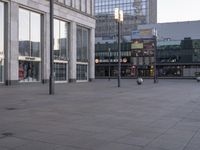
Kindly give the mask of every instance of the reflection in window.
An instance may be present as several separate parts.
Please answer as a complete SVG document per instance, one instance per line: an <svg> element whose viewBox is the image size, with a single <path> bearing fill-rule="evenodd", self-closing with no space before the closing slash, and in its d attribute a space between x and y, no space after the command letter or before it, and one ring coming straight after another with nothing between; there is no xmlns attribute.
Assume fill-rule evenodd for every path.
<svg viewBox="0 0 200 150"><path fill-rule="evenodd" d="M3 80L4 70L4 5L1 1L0 3L0 82L3 82L4 78Z"/></svg>
<svg viewBox="0 0 200 150"><path fill-rule="evenodd" d="M40 48L41 34L40 36L41 31L40 26L41 26L40 19L40 14L32 12L31 13L31 24L30 22L31 28L31 38L30 36L31 40L31 56L35 57L39 57L40 53Z"/></svg>
<svg viewBox="0 0 200 150"><path fill-rule="evenodd" d="M29 10L19 9L19 54L22 56L30 56L30 33L29 35L30 27L30 23L29 25L30 21L29 14L31 12L27 11Z"/></svg>
<svg viewBox="0 0 200 150"><path fill-rule="evenodd" d="M68 26L66 22L55 19L54 20L54 58L57 60L67 60L68 54Z"/></svg>
<svg viewBox="0 0 200 150"><path fill-rule="evenodd" d="M54 63L55 79L57 81L66 81L67 79L67 69L68 51L68 23L57 19L54 19L54 60L60 60Z"/></svg>
<svg viewBox="0 0 200 150"><path fill-rule="evenodd" d="M40 57L41 45L41 18L40 14L36 13L23 9L19 9L19 55L21 56L25 56Z"/></svg>
<svg viewBox="0 0 200 150"><path fill-rule="evenodd" d="M96 36L98 36L103 37L101 36L107 37L115 35L117 31L116 30L117 28L116 23L114 19L114 10L115 8L119 8L123 10L124 14L124 18L123 27L122 31L123 35L129 35L132 31L136 29L136 25L139 24L143 24L147 23L148 1L146 0L97 0L95 2L95 17L97 18L96 29Z"/></svg>
<svg viewBox="0 0 200 150"><path fill-rule="evenodd" d="M78 27L77 30L77 61L83 62L87 62L88 60L88 46L89 40L88 33L88 29L82 28L83 27Z"/></svg>
<svg viewBox="0 0 200 150"><path fill-rule="evenodd" d="M36 57L40 57L41 49L41 15L37 13L28 10L22 9L20 7L19 12L19 60L19 68L18 73L19 81L24 82L32 82L39 81L40 73L40 58L36 58ZM26 59L30 57L35 57L28 60ZM24 56L30 56L28 57L22 57Z"/></svg>

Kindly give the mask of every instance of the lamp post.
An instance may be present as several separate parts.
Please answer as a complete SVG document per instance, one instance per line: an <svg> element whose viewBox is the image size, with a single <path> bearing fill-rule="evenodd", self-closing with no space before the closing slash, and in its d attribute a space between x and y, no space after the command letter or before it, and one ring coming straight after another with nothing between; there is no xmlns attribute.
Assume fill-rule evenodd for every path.
<svg viewBox="0 0 200 150"><path fill-rule="evenodd" d="M54 53L53 49L54 43L53 39L54 37L54 23L53 25L54 21L53 23L54 9L54 0L50 0L50 69L49 84L49 93L50 95L54 95L54 90L55 92L54 87L54 60L53 56L54 58Z"/></svg>
<svg viewBox="0 0 200 150"><path fill-rule="evenodd" d="M120 32L121 34L120 25L122 24L123 20L123 11L118 8L115 8L115 19L118 24L118 87L120 87L121 72L121 60L120 62L121 58L121 52L120 37L121 37Z"/></svg>
<svg viewBox="0 0 200 150"><path fill-rule="evenodd" d="M110 48L108 48L108 53L109 61L108 59L109 63L108 76L108 78L109 82L110 80Z"/></svg>
<svg viewBox="0 0 200 150"><path fill-rule="evenodd" d="M157 83L157 68L156 63L157 65L156 61L157 57L156 59L157 51L157 31L155 27L153 30L154 47L154 83Z"/></svg>

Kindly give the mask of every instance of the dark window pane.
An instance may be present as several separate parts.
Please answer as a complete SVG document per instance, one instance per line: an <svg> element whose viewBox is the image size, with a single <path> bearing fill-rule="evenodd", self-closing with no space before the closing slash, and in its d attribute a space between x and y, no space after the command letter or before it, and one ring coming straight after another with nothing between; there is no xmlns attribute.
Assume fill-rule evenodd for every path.
<svg viewBox="0 0 200 150"><path fill-rule="evenodd" d="M54 63L55 78L56 81L66 81L67 79L67 64L65 63Z"/></svg>
<svg viewBox="0 0 200 150"><path fill-rule="evenodd" d="M87 65L78 64L77 67L77 80L87 80L88 76L87 73L88 75L87 66Z"/></svg>

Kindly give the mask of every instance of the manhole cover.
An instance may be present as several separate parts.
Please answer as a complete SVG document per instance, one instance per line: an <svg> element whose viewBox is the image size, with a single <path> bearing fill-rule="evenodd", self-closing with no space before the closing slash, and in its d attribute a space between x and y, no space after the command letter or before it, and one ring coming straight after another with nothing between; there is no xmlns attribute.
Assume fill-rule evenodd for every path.
<svg viewBox="0 0 200 150"><path fill-rule="evenodd" d="M16 110L16 108L12 107L7 107L6 110Z"/></svg>
<svg viewBox="0 0 200 150"><path fill-rule="evenodd" d="M13 136L13 133L9 132L6 132L1 134L5 137Z"/></svg>

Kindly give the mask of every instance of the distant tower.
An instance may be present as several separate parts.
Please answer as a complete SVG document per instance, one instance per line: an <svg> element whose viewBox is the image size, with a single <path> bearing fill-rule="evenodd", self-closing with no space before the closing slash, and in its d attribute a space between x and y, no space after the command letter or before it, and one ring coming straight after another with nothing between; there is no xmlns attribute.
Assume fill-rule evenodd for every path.
<svg viewBox="0 0 200 150"><path fill-rule="evenodd" d="M148 10L147 13L147 17L148 15L147 20L148 18L147 23L152 24L156 24L157 22L157 0L149 0L147 4L149 9L146 10Z"/></svg>

